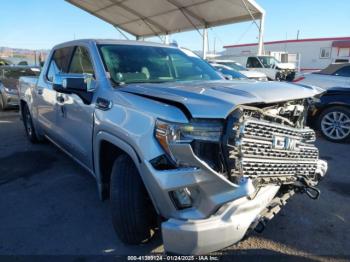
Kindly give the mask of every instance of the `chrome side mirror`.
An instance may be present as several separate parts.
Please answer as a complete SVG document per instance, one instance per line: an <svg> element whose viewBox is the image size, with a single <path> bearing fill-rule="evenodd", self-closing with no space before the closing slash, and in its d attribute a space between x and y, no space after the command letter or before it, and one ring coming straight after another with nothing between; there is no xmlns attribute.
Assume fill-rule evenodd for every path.
<svg viewBox="0 0 350 262"><path fill-rule="evenodd" d="M54 76L53 85L53 89L57 92L67 94L76 94L87 104L91 103L94 92L96 88L96 82L92 74L58 74Z"/></svg>

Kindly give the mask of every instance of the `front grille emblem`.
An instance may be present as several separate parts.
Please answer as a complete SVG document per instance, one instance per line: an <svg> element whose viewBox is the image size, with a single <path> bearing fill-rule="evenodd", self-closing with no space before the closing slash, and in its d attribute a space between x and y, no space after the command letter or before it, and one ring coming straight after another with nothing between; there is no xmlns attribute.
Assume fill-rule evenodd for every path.
<svg viewBox="0 0 350 262"><path fill-rule="evenodd" d="M290 151L298 151L299 149L297 140L289 137L277 136L273 136L272 147L274 149Z"/></svg>

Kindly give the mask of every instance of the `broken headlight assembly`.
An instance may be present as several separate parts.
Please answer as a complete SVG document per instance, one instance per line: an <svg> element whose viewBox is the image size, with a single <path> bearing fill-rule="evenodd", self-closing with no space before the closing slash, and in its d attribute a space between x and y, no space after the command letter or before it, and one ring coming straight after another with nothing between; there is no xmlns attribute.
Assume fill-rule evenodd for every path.
<svg viewBox="0 0 350 262"><path fill-rule="evenodd" d="M190 143L194 141L199 141L208 142L219 143L223 129L223 125L221 121L214 120L212 121L193 121L189 123L177 123L169 122L161 120L157 120L155 126L155 136L159 143L162 147L166 153L169 158L176 163L176 159L173 155L170 148L170 144L185 143Z"/></svg>
<svg viewBox="0 0 350 262"><path fill-rule="evenodd" d="M165 152L168 159L176 166L179 166L176 158L171 151L171 145L183 143L191 144L194 153L200 157L200 151L210 152L212 154L218 155L212 147L206 147L209 145L219 145L223 129L223 125L221 121L199 120L188 123L177 123L160 120L157 120L155 126L155 136L161 146ZM196 197L196 189L185 187L183 188L179 188L169 192L170 197L178 210L184 209L192 207ZM211 160L204 159L207 163ZM210 154L209 159L214 158Z"/></svg>

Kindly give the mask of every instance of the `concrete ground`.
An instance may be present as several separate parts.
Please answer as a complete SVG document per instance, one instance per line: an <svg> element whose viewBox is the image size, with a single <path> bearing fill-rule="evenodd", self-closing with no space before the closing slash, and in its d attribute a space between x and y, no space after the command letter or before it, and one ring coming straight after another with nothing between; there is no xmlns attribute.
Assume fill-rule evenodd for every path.
<svg viewBox="0 0 350 262"><path fill-rule="evenodd" d="M13 111L0 112L0 255L99 255L103 254L124 255L140 255L163 252L159 233L151 243L141 246L124 246L115 235L112 227L108 201L102 202L98 199L97 190L94 180L87 172L49 143L32 145L26 139L22 124L17 113ZM262 234L253 233L239 243L215 254L228 261L234 256L240 259L244 255L257 259L263 255L285 255L285 258L294 258L317 261L340 259L347 260L350 256L350 144L334 144L319 138L318 143L322 158L329 162L329 173L320 186L322 193L320 199L316 201L310 199L305 195L298 195L293 198L277 217L272 220Z"/></svg>

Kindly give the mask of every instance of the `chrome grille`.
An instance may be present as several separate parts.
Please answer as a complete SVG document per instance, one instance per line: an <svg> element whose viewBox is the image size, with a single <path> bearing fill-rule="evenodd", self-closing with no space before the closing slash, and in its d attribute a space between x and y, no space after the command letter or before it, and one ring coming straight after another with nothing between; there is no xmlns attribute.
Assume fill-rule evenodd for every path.
<svg viewBox="0 0 350 262"><path fill-rule="evenodd" d="M236 122L231 128L232 135L228 142L228 156L231 167L231 176L236 177L244 177L258 179L262 182L269 183L281 183L294 182L299 175L313 175L317 167L317 162L319 155L318 149L313 144L315 137L315 132L308 128L301 129L295 128L275 122L264 120L260 120L253 118L247 118Z"/></svg>

